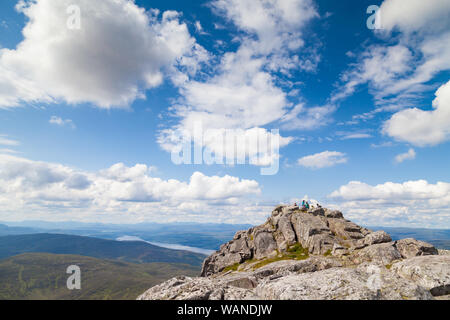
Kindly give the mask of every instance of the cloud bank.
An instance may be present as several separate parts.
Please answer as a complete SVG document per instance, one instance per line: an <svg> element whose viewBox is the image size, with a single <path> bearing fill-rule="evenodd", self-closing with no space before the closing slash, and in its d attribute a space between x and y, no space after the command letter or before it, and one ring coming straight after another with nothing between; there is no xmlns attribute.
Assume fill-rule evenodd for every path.
<svg viewBox="0 0 450 320"><path fill-rule="evenodd" d="M7 154L0 154L0 211L2 218L7 220L36 219L65 220L76 219L82 221L125 221L129 222L150 221L201 221L244 222L258 220L265 216L265 211L250 200L255 196L259 195L261 191L259 184L255 181L229 176L208 176L196 171L187 182L172 179L166 180L151 176L150 167L139 163L133 167L128 167L121 163L116 164L107 169L96 172L87 172L59 164L34 161Z"/></svg>
<svg viewBox="0 0 450 320"><path fill-rule="evenodd" d="M363 221L365 225L378 226L398 226L446 228L450 228L450 183L442 182L438 182L434 184L430 183L425 180L416 180L399 183L388 182L374 186L358 181L354 181L342 186L337 190L330 194L330 198L338 202L337 206L345 212L348 212L348 218L358 221Z"/></svg>

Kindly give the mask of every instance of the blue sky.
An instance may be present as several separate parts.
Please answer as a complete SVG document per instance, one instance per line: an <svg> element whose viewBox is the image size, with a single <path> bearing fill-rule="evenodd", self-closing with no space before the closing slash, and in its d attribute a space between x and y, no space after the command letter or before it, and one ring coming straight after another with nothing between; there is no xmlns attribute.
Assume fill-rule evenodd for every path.
<svg viewBox="0 0 450 320"><path fill-rule="evenodd" d="M449 1L434 0L427 4L414 0L406 8L402 0L368 1L259 0L167 1L64 1L7 1L0 2L0 189L0 220L71 220L130 223L143 221L261 222L276 203L297 201L307 197L343 211L348 218L367 225L382 225L450 228L450 82ZM279 162L279 171L273 175L260 175L261 165L175 165L170 158L173 145L166 134L182 130L189 133L201 119L204 129L257 131L266 138L272 129L279 129L283 147L269 160ZM368 29L369 5L379 5L382 29ZM223 147L216 141L209 141L209 148L216 151ZM76 5L81 15L65 11L71 5ZM72 18L82 23L70 29L67 22Z"/></svg>

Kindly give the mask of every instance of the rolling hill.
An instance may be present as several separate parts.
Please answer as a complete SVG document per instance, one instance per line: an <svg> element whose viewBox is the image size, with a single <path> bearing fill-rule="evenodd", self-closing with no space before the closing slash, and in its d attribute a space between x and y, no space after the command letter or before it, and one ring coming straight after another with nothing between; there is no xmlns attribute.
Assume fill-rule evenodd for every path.
<svg viewBox="0 0 450 320"><path fill-rule="evenodd" d="M199 274L200 268L189 265L165 263L136 264L122 261L114 261L74 255L58 255L43 253L28 253L0 260L0 300L134 300L140 294L147 289L177 275L188 275L193 276ZM66 274L66 268L71 265L78 265L81 270L81 290L68 290L66 284L69 274Z"/></svg>
<svg viewBox="0 0 450 320"><path fill-rule="evenodd" d="M0 259L14 256L25 253L38 253L67 254L85 256L103 259L115 259L135 263L149 263L153 262L176 263L181 263L196 266L201 266L205 256L201 254L185 251L173 250L159 247L143 242L124 242L79 236L59 234L32 234L30 235L16 235L0 237Z"/></svg>

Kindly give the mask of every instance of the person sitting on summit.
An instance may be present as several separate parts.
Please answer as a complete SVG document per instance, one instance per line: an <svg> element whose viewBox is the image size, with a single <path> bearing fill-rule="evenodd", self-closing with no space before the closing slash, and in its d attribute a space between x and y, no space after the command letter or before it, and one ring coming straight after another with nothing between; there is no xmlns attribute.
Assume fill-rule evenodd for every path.
<svg viewBox="0 0 450 320"><path fill-rule="evenodd" d="M303 200L302 205L302 210L309 210L310 206L308 202L308 201Z"/></svg>

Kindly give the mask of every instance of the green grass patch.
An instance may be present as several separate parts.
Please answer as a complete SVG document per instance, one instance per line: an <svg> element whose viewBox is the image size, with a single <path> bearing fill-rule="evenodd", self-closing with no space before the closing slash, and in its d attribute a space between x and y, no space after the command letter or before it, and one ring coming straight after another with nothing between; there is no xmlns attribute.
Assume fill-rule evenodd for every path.
<svg viewBox="0 0 450 320"><path fill-rule="evenodd" d="M260 268L271 263L284 260L289 260L288 258L284 257L273 257L275 258L270 258L262 260L254 265L253 268L253 270L259 269Z"/></svg>
<svg viewBox="0 0 450 320"><path fill-rule="evenodd" d="M309 258L309 254L308 249L303 248L298 242L296 245L290 246L285 254L276 256L276 257L264 259L254 265L253 268L254 270L257 269L274 262L286 260L304 260L308 258Z"/></svg>
<svg viewBox="0 0 450 320"><path fill-rule="evenodd" d="M290 255L295 255L301 257L305 256L309 257L309 252L307 248L303 248L300 243L296 243L288 248L287 251Z"/></svg>
<svg viewBox="0 0 450 320"><path fill-rule="evenodd" d="M331 256L332 250L330 249L328 250L324 253L325 258L326 257Z"/></svg>
<svg viewBox="0 0 450 320"><path fill-rule="evenodd" d="M225 267L223 270L224 273L231 271L237 271L238 267L239 267L240 263L235 263L235 264Z"/></svg>
<svg viewBox="0 0 450 320"><path fill-rule="evenodd" d="M277 256L271 258L267 258L262 260L252 259L246 260L243 264L249 265L254 264L251 269L255 270L274 262L286 260L304 260L309 258L309 254L308 249L303 248L298 242L297 244L291 246L287 248L286 253L281 254L277 249ZM221 271L224 273L231 271L238 271L238 269L241 264L240 263L236 263L226 267Z"/></svg>

